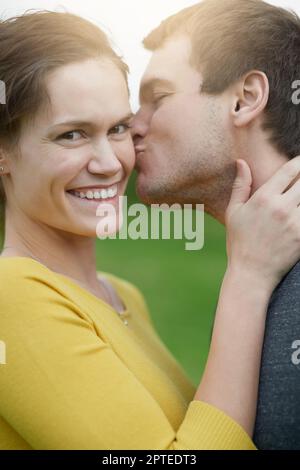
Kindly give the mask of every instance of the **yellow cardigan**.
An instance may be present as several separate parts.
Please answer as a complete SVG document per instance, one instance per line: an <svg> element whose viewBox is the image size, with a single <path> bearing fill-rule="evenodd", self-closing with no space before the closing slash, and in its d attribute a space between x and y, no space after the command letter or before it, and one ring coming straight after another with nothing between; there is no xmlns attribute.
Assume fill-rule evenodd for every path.
<svg viewBox="0 0 300 470"><path fill-rule="evenodd" d="M125 305L129 325L126 326L113 308L65 276L52 271L42 264L29 257L0 258L0 341L4 342L6 353L6 363L0 363L0 449L76 449L112 450L119 449L173 450L200 449L256 449L248 434L233 420L221 411L210 405L193 399L196 389L183 370L157 334L141 293L132 284L108 274L104 274L116 288Z"/></svg>

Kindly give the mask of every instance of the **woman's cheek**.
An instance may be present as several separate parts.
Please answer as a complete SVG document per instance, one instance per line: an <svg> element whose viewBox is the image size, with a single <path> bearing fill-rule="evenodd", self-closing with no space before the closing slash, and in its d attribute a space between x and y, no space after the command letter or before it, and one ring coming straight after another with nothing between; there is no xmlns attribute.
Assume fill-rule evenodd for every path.
<svg viewBox="0 0 300 470"><path fill-rule="evenodd" d="M57 173L59 173L66 178L75 177L83 168L87 166L93 154L91 149L83 146L76 148L62 149L56 152L55 157L55 163L53 166L57 169Z"/></svg>
<svg viewBox="0 0 300 470"><path fill-rule="evenodd" d="M135 154L134 145L131 137L130 137L122 142L118 143L118 146L116 150L116 155L118 155L118 157L127 175L128 175L132 172L135 165Z"/></svg>

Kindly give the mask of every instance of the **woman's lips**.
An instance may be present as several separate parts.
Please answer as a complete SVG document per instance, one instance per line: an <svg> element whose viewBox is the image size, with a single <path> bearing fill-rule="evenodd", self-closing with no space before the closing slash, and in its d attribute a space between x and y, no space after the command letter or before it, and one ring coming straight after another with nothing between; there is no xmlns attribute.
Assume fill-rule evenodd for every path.
<svg viewBox="0 0 300 470"><path fill-rule="evenodd" d="M112 197L108 197L104 199L105 198L100 198L94 199L96 198L91 199L87 198L81 198L81 197L74 194L70 192L67 193L69 194L75 198L81 200L79 201L89 202L93 202L100 203L113 200L114 199L118 196L116 195Z"/></svg>
<svg viewBox="0 0 300 470"><path fill-rule="evenodd" d="M101 205L106 204L117 205L120 195L121 195L119 191L118 192L115 196L106 198L90 199L86 198L82 198L79 196L77 196L71 192L67 191L66 192L67 196L74 202L72 203L78 204L87 209L92 209L94 212L100 204Z"/></svg>

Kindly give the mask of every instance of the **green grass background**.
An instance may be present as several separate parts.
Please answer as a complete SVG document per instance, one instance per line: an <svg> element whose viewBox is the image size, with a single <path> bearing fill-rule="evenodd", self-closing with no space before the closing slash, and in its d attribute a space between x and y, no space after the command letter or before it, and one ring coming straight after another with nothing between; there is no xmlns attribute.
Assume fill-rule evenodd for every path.
<svg viewBox="0 0 300 470"><path fill-rule="evenodd" d="M224 228L210 217L205 215L205 244L201 251L185 251L185 240L97 240L97 266L99 270L110 272L134 283L143 293L147 302L153 322L160 337L182 366L195 385L199 383L206 361L214 315L221 283L226 265L225 242L225 235ZM128 204L138 202L135 192L135 175L132 176L128 190ZM0 235L0 243L2 248L2 235ZM0 233L3 234L3 226Z"/></svg>

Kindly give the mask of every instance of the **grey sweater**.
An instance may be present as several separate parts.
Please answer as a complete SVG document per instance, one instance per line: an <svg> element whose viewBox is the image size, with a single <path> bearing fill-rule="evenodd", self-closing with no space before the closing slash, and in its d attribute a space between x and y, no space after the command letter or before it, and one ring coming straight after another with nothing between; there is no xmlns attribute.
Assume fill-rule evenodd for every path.
<svg viewBox="0 0 300 470"><path fill-rule="evenodd" d="M271 449L300 450L300 261L293 268L276 288L271 298L268 311L261 367L257 414L254 435L254 442L259 449Z"/></svg>

